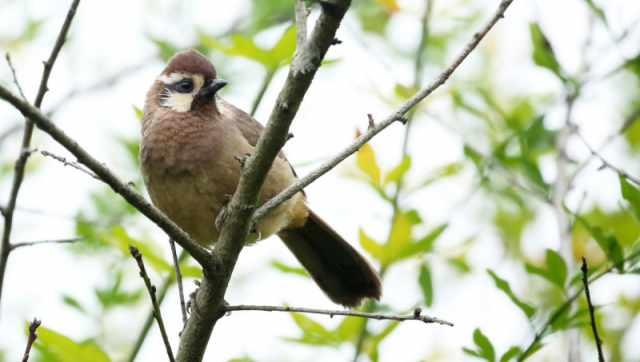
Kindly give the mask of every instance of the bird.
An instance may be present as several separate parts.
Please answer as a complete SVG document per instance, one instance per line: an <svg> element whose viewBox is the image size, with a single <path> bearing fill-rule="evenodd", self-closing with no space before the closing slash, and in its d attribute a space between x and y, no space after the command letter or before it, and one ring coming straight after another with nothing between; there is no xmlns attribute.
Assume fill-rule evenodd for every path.
<svg viewBox="0 0 640 362"><path fill-rule="evenodd" d="M217 92L228 84L225 80L218 78L216 70L210 59L192 48L175 54L147 92L141 123L142 136L139 153L141 173L153 204L202 246L212 249L221 235L216 221L238 186L242 171L236 157L253 154L264 127L250 115L222 99ZM257 224L258 233L250 233L244 245L252 245L275 234L280 238L330 300L345 307L358 307L366 298L379 300L382 294L380 277L371 264L333 229L309 208L305 192L299 192L261 218ZM281 151L274 161L260 194L259 205L263 204L297 181L296 173Z"/></svg>

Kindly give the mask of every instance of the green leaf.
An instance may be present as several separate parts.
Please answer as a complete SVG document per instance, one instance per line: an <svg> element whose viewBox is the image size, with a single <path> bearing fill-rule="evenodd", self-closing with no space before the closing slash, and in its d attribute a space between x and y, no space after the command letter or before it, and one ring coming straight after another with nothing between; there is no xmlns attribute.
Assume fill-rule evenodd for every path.
<svg viewBox="0 0 640 362"><path fill-rule="evenodd" d="M586 228L589 233L596 241L605 254L608 260L613 263L616 268L622 272L624 272L624 255L621 247L615 236L611 236L605 235L600 227L593 227L582 217L576 214L573 214L576 219Z"/></svg>
<svg viewBox="0 0 640 362"><path fill-rule="evenodd" d="M411 235L411 223L409 218L405 212L399 211L395 215L391 228L388 241L385 247L385 253L389 262L396 260L401 254L402 249L406 247L410 241Z"/></svg>
<svg viewBox="0 0 640 362"><path fill-rule="evenodd" d="M85 311L84 309L78 301L72 297L68 295L63 295L63 302L68 305L79 311L83 313L85 313Z"/></svg>
<svg viewBox="0 0 640 362"><path fill-rule="evenodd" d="M380 185L381 172L376 160L375 154L373 148L368 144L363 145L356 154L356 163L358 168L362 171L368 176L370 181L374 186L379 187ZM358 132L356 137L360 137L360 132Z"/></svg>
<svg viewBox="0 0 640 362"><path fill-rule="evenodd" d="M277 261L274 261L270 264L279 270L286 273L290 273L300 275L305 277L309 277L309 276L305 269L300 267L294 267L283 264Z"/></svg>
<svg viewBox="0 0 640 362"><path fill-rule="evenodd" d="M292 59L297 46L296 37L296 26L289 26L285 31L282 36L272 49L268 51L271 57L272 65L276 69L280 67L290 63Z"/></svg>
<svg viewBox="0 0 640 362"><path fill-rule="evenodd" d="M609 26L608 25L604 11L593 3L593 0L584 0L592 11L597 15L604 24L607 28Z"/></svg>
<svg viewBox="0 0 640 362"><path fill-rule="evenodd" d="M424 300L424 304L428 307L432 306L433 298L433 288L431 276L430 272L427 266L424 263L420 268L420 272L418 280L422 291Z"/></svg>
<svg viewBox="0 0 640 362"><path fill-rule="evenodd" d="M516 357L522 353L522 351L520 347L514 346L515 347L511 347L508 351L503 354L499 361L502 362L507 362Z"/></svg>
<svg viewBox="0 0 640 362"><path fill-rule="evenodd" d="M446 223L441 225L422 238L415 242L408 244L399 252L398 259L402 259L411 257L419 254L426 253L431 251L436 240L444 231L450 224Z"/></svg>
<svg viewBox="0 0 640 362"><path fill-rule="evenodd" d="M383 247L373 239L367 235L362 228L359 229L359 235L360 243L364 250L368 252L371 256L377 260L382 261L385 257L383 251Z"/></svg>
<svg viewBox="0 0 640 362"><path fill-rule="evenodd" d="M77 342L63 335L41 325L38 329L38 337L34 345L38 351L49 357L47 360L62 361L87 362L107 362L111 361L107 354L93 341Z"/></svg>
<svg viewBox="0 0 640 362"><path fill-rule="evenodd" d="M533 45L533 60L537 65L548 69L564 82L566 81L565 77L561 74L561 68L552 49L551 45L540 29L539 25L535 23L530 23L530 33Z"/></svg>
<svg viewBox="0 0 640 362"><path fill-rule="evenodd" d="M290 314L303 333L303 337L296 339L286 339L288 340L306 344L319 345L330 345L335 346L339 345L339 341L337 341L335 334L327 330L324 326L303 314L292 312Z"/></svg>
<svg viewBox="0 0 640 362"><path fill-rule="evenodd" d="M343 319L343 320L334 331L338 339L342 341L356 341L357 337L362 329L366 320L365 318L347 317Z"/></svg>
<svg viewBox="0 0 640 362"><path fill-rule="evenodd" d="M476 357L484 359L490 362L495 362L495 352L493 346L487 337L483 335L479 328L476 328L473 335L473 340L476 345L477 349L473 350L467 348L463 348L463 351L468 354Z"/></svg>
<svg viewBox="0 0 640 362"><path fill-rule="evenodd" d="M142 119L143 115L143 110L139 108L134 105L133 108L137 118L138 118L139 122Z"/></svg>
<svg viewBox="0 0 640 362"><path fill-rule="evenodd" d="M543 344L539 342L535 342L535 343L530 350L520 357L519 361L522 362L524 361L535 353L539 350L544 346Z"/></svg>
<svg viewBox="0 0 640 362"><path fill-rule="evenodd" d="M385 175L385 179L382 185L386 185L392 182L398 182L404 175L409 169L411 165L411 156L404 156L401 162L393 169Z"/></svg>
<svg viewBox="0 0 640 362"><path fill-rule="evenodd" d="M636 222L640 223L640 190L639 190L628 182L623 176L619 176L619 180L622 194L623 198L630 204L631 208L631 212L635 218Z"/></svg>
<svg viewBox="0 0 640 362"><path fill-rule="evenodd" d="M512 301L517 306L522 310L530 320L536 312L535 308L521 301L516 297L512 291L508 282L498 277L492 270L488 269L487 271L494 281L497 287L505 293Z"/></svg>
<svg viewBox="0 0 640 362"><path fill-rule="evenodd" d="M550 249L547 249L546 259L550 277L552 282L554 283L562 289L564 289L568 273L567 267L565 262L563 258L556 252Z"/></svg>
<svg viewBox="0 0 640 362"><path fill-rule="evenodd" d="M174 55L178 52L179 52L179 49L168 42L157 39L151 38L152 37L148 38L155 44L158 49L160 58L165 62L166 62Z"/></svg>
<svg viewBox="0 0 640 362"><path fill-rule="evenodd" d="M221 51L228 55L235 56L239 56L261 63L267 70L272 72L291 62L294 53L296 48L296 41L295 37L296 31L295 26L291 26L286 29L280 39L271 49L267 50L260 47L249 37L238 34L231 35L231 44L224 44L211 37L201 34L200 39L203 45L209 48L216 49Z"/></svg>
<svg viewBox="0 0 640 362"><path fill-rule="evenodd" d="M173 270L173 267L167 263L161 255L161 250L154 242L154 241L147 238L135 239L129 236L125 229L120 226L113 226L110 233L103 233L100 235L100 239L107 244L111 245L122 252L125 255L130 256L128 245L131 244L135 245L140 251L142 253L145 264L151 266L156 272L160 273Z"/></svg>

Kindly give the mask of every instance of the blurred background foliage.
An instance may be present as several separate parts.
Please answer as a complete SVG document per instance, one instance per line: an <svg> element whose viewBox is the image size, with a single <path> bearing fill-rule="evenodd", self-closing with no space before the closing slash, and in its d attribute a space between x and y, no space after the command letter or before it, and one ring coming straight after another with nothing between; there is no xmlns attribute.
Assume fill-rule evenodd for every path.
<svg viewBox="0 0 640 362"><path fill-rule="evenodd" d="M534 358L547 348L550 352L536 360L563 360L567 349L554 341L563 340L563 331L579 328L585 360L595 360L593 337L579 277L579 259L587 257L595 284L602 274L613 274L637 290L640 273L640 193L638 186L621 177L606 187L620 190L616 206L602 205L580 185L590 181L580 176L589 160L597 162L582 146L580 156L571 154L563 171L570 191L584 190L578 201L563 205L571 223L571 254L563 256L558 246L531 255L522 245L526 231L540 227L539 219L550 212L559 177L551 171L557 159L568 151L559 142L562 131L581 132L565 122L572 122L572 115L566 116L568 104L578 102L595 87L614 84L634 84L619 89L616 115L592 122L610 122L615 130L597 149L616 146L629 159L627 171L639 176L637 157L640 152L640 50L613 69L595 71L588 37L578 67L565 68L555 51L554 37L547 37L540 19L531 20L528 38L517 41L530 43L529 60L556 79L555 90L524 89L513 93L495 78L501 64L495 64L492 54L500 44L490 43L477 51L481 69L454 80L434 96L445 105L445 111L432 110L428 100L409 113L403 143L376 148L366 144L341 172L373 191L390 211L387 235L359 228L359 244L377 267L384 281L392 268L410 268L421 298L404 302L405 310L393 310L388 304L369 301L360 309L371 312L409 313L419 305L428 313L434 303L447 304L438 293L443 284L462 284L469 275L485 274L495 286L485 292L508 298L530 323L522 344L498 348L491 342L502 338L478 329L457 347L468 357L501 362ZM93 303L81 302L73 293L61 295L65 304L97 327L95 334L76 341L56 331L56 326L41 326L34 361L134 361L152 323L150 314L145 325L109 324L113 311L151 306L141 283L134 277L136 272L127 247L131 243L140 248L162 301L175 282L170 256L153 240L134 208L105 188L96 188L75 215L76 233L86 239L65 248L80 258L100 258L97 267L108 271L107 282L95 285ZM428 81L427 75L436 74L495 8L495 2L474 3L465 1L435 3L431 0L407 7L395 0L354 1L349 21L343 26L384 67L406 66L415 69L412 81L398 81L392 93L374 88L367 90L391 106L399 105ZM149 42L157 48L157 57L164 61L183 48L192 47L221 60L215 66L237 88L238 69L228 65L239 57L262 68L262 78L250 111L254 115L278 71L289 65L296 48L293 3L288 0L253 1L244 16L238 16L223 34L211 34L196 28L192 44L178 44L148 34ZM472 235L441 245L441 236L452 228L452 222L433 223L415 207L416 195L455 178L468 180L469 188L457 190L460 209L472 202L483 205L476 215L476 233L494 233L502 246L503 260L516 272L506 273L504 268L482 270L473 266L479 238ZM294 312L290 314L300 332L284 339L313 348L348 348L354 361L380 361L379 349L400 326L400 322L374 322L346 317L337 324ZM640 300L638 293L619 293L611 305L597 307L598 327L610 361L638 361L639 355L627 356L622 341L638 323ZM415 162L408 145L421 140L415 124L436 122L461 139L463 158L428 171ZM607 21L616 4L583 0L591 29L611 37L620 48L629 39L637 39L638 27L613 30ZM38 40L48 19L27 19L24 28L16 34L0 36L0 48L16 53ZM137 159L139 138L113 137L123 150L117 162L138 189L143 190ZM418 17L422 26L407 36L414 45L398 46L388 31L389 22ZM273 260L270 266L295 278L309 278L298 265ZM181 271L187 280L200 278L202 271L183 254ZM7 185L13 172L13 157L0 157L2 185ZM398 162L390 168L380 164L376 156L383 152L399 153ZM115 337L118 328L141 329L137 342ZM19 136L21 123L2 128L0 143ZM456 353L437 349L422 360L450 360ZM270 47L259 36L278 33ZM261 356L245 356L231 361L262 361ZM31 159L28 172L35 172L42 160ZM340 66L340 59L328 59L323 66ZM456 321L456 309L441 318ZM432 26L436 20L447 19L447 26ZM132 109L132 119L141 117L140 109ZM400 59L390 60L384 53L391 53ZM577 304L568 305L576 294ZM307 6L319 11L311 1Z"/></svg>

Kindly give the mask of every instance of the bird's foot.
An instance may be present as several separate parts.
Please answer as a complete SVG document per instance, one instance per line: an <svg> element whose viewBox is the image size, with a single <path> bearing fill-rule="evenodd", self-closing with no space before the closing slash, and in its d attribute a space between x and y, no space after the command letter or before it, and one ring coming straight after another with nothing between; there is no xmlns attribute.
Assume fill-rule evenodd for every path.
<svg viewBox="0 0 640 362"><path fill-rule="evenodd" d="M257 241L263 240L262 239L260 229L260 228L257 222L253 222L250 228L250 233L257 233Z"/></svg>
<svg viewBox="0 0 640 362"><path fill-rule="evenodd" d="M202 320L202 319L198 313L197 310L196 300L197 294L199 290L200 285L200 281L195 279L194 283L195 283L197 287L196 288L193 292L189 294L189 299L187 303L186 304L186 310L188 314L195 315L198 319Z"/></svg>
<svg viewBox="0 0 640 362"><path fill-rule="evenodd" d="M222 227L224 224L226 220L227 209L229 204L232 199L233 195L225 195L225 203L221 210L216 218L215 223L216 229L221 232Z"/></svg>

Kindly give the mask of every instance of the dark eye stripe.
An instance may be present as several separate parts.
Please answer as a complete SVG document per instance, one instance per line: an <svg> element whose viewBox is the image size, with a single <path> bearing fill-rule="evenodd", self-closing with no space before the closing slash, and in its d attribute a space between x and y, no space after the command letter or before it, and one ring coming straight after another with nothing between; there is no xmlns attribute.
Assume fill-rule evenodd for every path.
<svg viewBox="0 0 640 362"><path fill-rule="evenodd" d="M192 80L190 79L184 79L172 86L177 92L184 93L188 93L194 90L194 84Z"/></svg>

